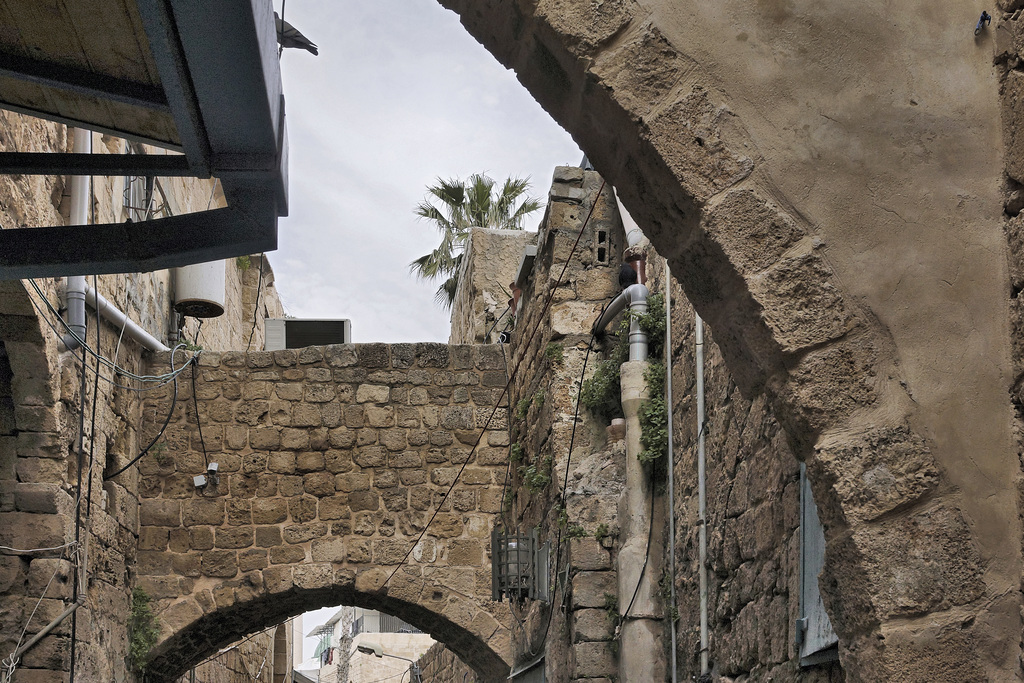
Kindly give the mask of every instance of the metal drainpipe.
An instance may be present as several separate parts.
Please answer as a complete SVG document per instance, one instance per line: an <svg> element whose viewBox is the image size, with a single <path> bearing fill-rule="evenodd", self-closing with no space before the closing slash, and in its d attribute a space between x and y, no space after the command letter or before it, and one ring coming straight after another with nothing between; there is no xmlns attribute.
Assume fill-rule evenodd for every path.
<svg viewBox="0 0 1024 683"><path fill-rule="evenodd" d="M87 302L96 310L98 315L125 329L125 334L152 351L166 351L171 350L131 320L121 311L88 285L86 276L67 276L65 298L67 309L67 324L71 331L62 336L61 341L67 350L75 350L85 340L86 328L85 306ZM72 225L86 225L89 221L89 206L92 196L90 176L72 176L71 181L71 212L70 221ZM75 153L88 154L92 152L92 132L85 129L75 127L73 147Z"/></svg>
<svg viewBox="0 0 1024 683"><path fill-rule="evenodd" d="M70 332L62 336L62 341L66 349L71 350L79 348L80 340L84 341L86 330L85 301L86 276L68 276L66 280L65 297L67 309L67 322ZM71 181L71 205L70 224L75 225L87 225L89 216L89 204L91 197L91 176L72 176ZM81 128L75 128L73 135L73 153L88 154L92 152L92 132Z"/></svg>
<svg viewBox="0 0 1024 683"><path fill-rule="evenodd" d="M696 363L696 375L698 440L698 514L699 536L699 590L700 612L700 658L702 675L709 672L708 602L707 567L706 484L705 437L704 350L703 321L695 311Z"/></svg>
<svg viewBox="0 0 1024 683"><path fill-rule="evenodd" d="M676 573L675 564L674 471L673 421L672 414L672 359L670 269L667 259L665 259L665 300L666 322L665 345L666 380L666 403L668 414L667 426L668 438L668 475L667 480L668 496L669 557L670 593L670 608L667 613L670 623L670 636L671 650L670 659L672 683L677 682L677 637L676 620L674 616L676 603L675 582Z"/></svg>

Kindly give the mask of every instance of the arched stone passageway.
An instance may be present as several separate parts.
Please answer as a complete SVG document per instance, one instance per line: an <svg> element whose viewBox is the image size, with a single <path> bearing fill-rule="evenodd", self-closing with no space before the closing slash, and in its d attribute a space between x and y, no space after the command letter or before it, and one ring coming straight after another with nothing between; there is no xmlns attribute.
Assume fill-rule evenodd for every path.
<svg viewBox="0 0 1024 683"><path fill-rule="evenodd" d="M291 584L277 574L278 583L263 591L249 581L225 582L212 591L218 603L214 610L180 627L176 620L189 617L184 608L172 608L161 613L161 622L177 630L153 649L147 680L173 681L224 646L301 613L330 605L341 604L372 609L398 617L440 641L474 670L480 681L495 682L506 679L509 669L505 651L495 651L496 646L507 648L508 637L498 620L479 609L479 600L473 596L453 595L452 583L438 577L428 578L404 571L391 583L386 594L375 591L388 572L373 569L366 576L353 572L335 572L331 579L313 572L298 572L289 568L296 577Z"/></svg>
<svg viewBox="0 0 1024 683"><path fill-rule="evenodd" d="M829 542L822 588L839 637L844 668L853 680L934 680L937 666L951 677L1003 679L1017 671L1020 597L1020 527L1016 490L1021 468L1011 443L1005 250L1001 226L1001 161L998 89L986 43L960 35L975 13L970 3L950 3L928 17L929 30L921 32L921 13L876 2L825 8L810 2L673 3L656 0L560 0L488 2L440 0L518 78L555 119L574 135L598 170L612 183L713 331L735 377L747 392L768 394L796 455L806 462ZM950 652L940 665L928 653ZM950 67L970 76L949 80Z"/></svg>
<svg viewBox="0 0 1024 683"><path fill-rule="evenodd" d="M501 404L506 377L501 349L495 346L450 346L439 344L364 344L306 348L298 351L203 353L179 383L176 400L172 386L146 394L143 442L153 441L170 410L173 418L158 440L158 451L122 476L137 478L141 496L138 583L153 600L162 634L153 654L152 670L172 678L234 639L308 610L339 603L375 609L397 616L443 642L485 680L507 677L510 653L508 605L492 602L489 548L494 519L502 509L508 442L506 407ZM196 488L194 476L210 476L207 485ZM154 368L170 361L166 353L154 359ZM217 475L210 475L208 462L217 462Z"/></svg>

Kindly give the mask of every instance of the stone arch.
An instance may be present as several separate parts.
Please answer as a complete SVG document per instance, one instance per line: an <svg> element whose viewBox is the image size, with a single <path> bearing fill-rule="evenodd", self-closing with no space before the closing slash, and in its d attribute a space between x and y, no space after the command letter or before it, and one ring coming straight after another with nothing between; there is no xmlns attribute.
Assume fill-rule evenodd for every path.
<svg viewBox="0 0 1024 683"><path fill-rule="evenodd" d="M900 19L868 36L844 22L851 35L832 33L827 45L813 39L823 17L799 3L689 3L623 0L595 3L588 0L488 2L438 0L459 14L466 29L510 69L557 122L569 130L598 170L614 185L713 332L733 374L746 392L766 392L798 458L806 461L829 541L822 589L840 640L843 665L853 680L928 679L926 652L937 645L956 651L963 676L1001 678L1017 658L1017 644L1002 640L992 623L1019 631L1020 523L1012 484L1020 475L1006 420L988 417L975 403L1005 415L1008 354L1002 301L1006 280L1002 265L980 257L971 263L986 291L959 292L931 308L936 320L965 300L993 315L987 331L997 350L962 365L989 382L964 399L930 369L923 337L941 338L949 329L912 320L879 293L886 257L903 256L903 244L881 236L872 221L897 231L913 224L871 192L849 190L857 176L844 165L858 145L888 149L877 133L878 114L869 105L820 135L817 145L778 129L752 133L730 105L757 113L749 98L771 92L789 115L794 94L814 98L791 84L812 74L822 96L839 96L829 75L794 59L787 62L803 69L773 74L776 91L741 92L753 79L725 81L722 66L752 34L831 64L835 55L857 52L868 74L871 54L890 53L915 30ZM970 172L945 168L922 182L972 183L972 191L997 205L998 150L974 153L959 141L928 150L970 164ZM943 94L969 107L984 134L999 135L995 93L987 61L968 63L951 45L943 54L976 74L977 92ZM853 213L796 197L785 171L794 170L823 183L822 191L872 209ZM971 239L1005 253L999 222L986 216L969 223ZM865 165L887 183L917 186L899 175L898 155ZM955 201L938 206L911 205L934 223L944 224L959 213ZM928 268L960 270L939 248L930 251ZM931 122L900 123L892 129L902 134L931 131ZM946 403L971 416L950 428ZM731 41L721 38L742 22L753 27ZM897 571L879 557L915 558ZM814 158L798 160L779 151L787 144ZM967 520L987 519L995 532L973 530ZM1004 644L978 650L969 644L978 637ZM983 465L968 463L983 442L987 454ZM933 597L917 594L914 585L937 585ZM855 275L870 262L878 282ZM845 232L831 224L851 220L857 229ZM938 346L964 360L949 341ZM905 258L914 260L922 250L917 242ZM904 306L932 305L922 296ZM935 277L926 269L907 270L925 278ZM857 252L874 248L874 262ZM979 502L991 493L999 504ZM973 625L964 634L965 612ZM886 484L872 477L886 471ZM944 239L962 240L953 230Z"/></svg>
<svg viewBox="0 0 1024 683"><path fill-rule="evenodd" d="M508 653L509 633L500 620L508 616L481 609L478 597L456 594L448 581L418 576L411 570L402 570L384 593L377 590L390 572L370 567L357 571L335 566L314 564L288 567L283 571L263 571L264 586L259 586L259 578L249 576L237 581L221 583L173 603L160 612L161 639L154 648L148 671L159 672L160 680L174 681L193 666L232 642L293 616L328 605L341 604L378 610L398 617L442 642L475 671L482 681L504 681L509 671Z"/></svg>
<svg viewBox="0 0 1024 683"><path fill-rule="evenodd" d="M450 346L439 344L364 344L306 348L298 351L202 353L197 364L194 396L191 381L180 382L177 403L170 388L147 393L142 441L150 442L174 404L174 419L163 434L161 455L145 458L125 477L141 477L138 583L154 601L163 632L152 666L155 671L179 673L233 639L312 608L341 603L382 610L415 625L447 645L484 678L507 676L510 642L507 606L491 601L490 532L501 508L508 441L504 406L487 422L506 380L501 350L494 346ZM218 473L200 490L192 477L208 473L206 460L218 463ZM463 475L447 499L443 498L460 471ZM437 507L441 506L421 541L420 535ZM154 368L168 361L166 355L154 358ZM202 437L194 416L197 411L202 421Z"/></svg>

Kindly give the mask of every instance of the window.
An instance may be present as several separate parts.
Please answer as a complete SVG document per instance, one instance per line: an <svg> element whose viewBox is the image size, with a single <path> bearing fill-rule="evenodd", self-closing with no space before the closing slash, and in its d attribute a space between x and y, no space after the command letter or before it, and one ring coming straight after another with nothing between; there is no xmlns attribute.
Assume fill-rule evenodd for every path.
<svg viewBox="0 0 1024 683"><path fill-rule="evenodd" d="M805 465L801 462L800 469L801 544L800 579L800 617L797 622L796 634L801 666L808 666L838 659L838 639L832 627L819 591L818 578L824 563L825 540L810 485L806 475Z"/></svg>

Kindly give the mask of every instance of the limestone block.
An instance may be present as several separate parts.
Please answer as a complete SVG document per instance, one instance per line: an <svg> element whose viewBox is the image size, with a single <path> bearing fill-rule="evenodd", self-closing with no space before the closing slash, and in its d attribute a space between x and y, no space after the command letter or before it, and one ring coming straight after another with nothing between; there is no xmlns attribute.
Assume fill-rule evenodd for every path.
<svg viewBox="0 0 1024 683"><path fill-rule="evenodd" d="M316 518L317 499L307 495L304 495L296 497L290 498L288 502L289 512L293 521L300 523L309 522Z"/></svg>
<svg viewBox="0 0 1024 683"><path fill-rule="evenodd" d="M364 511L373 511L379 509L380 503L380 497L378 493L367 490L357 491L350 494L348 500L349 507L353 512Z"/></svg>
<svg viewBox="0 0 1024 683"><path fill-rule="evenodd" d="M301 403L295 405L291 413L291 418L290 425L296 427L320 427L323 423L321 412L319 405Z"/></svg>
<svg viewBox="0 0 1024 683"><path fill-rule="evenodd" d="M268 454L266 462L266 469L271 472L282 474L293 474L296 470L296 453L287 451L280 451Z"/></svg>
<svg viewBox="0 0 1024 683"><path fill-rule="evenodd" d="M278 546L270 548L270 560L271 564L294 564L303 562L305 559L305 551L301 546L291 545L286 546Z"/></svg>
<svg viewBox="0 0 1024 683"><path fill-rule="evenodd" d="M208 550L214 548L214 531L211 527L205 526L196 527L189 530L189 548L196 550Z"/></svg>
<svg viewBox="0 0 1024 683"><path fill-rule="evenodd" d="M325 458L322 453L311 451L296 454L296 471L302 473L319 472L324 469L325 462Z"/></svg>
<svg viewBox="0 0 1024 683"><path fill-rule="evenodd" d="M604 608L607 603L606 595L617 596L616 577L614 572L600 571L581 571L574 576L572 582L572 596L574 608L588 607L593 608Z"/></svg>
<svg viewBox="0 0 1024 683"><path fill-rule="evenodd" d="M570 559L571 565L574 569L586 571L611 570L611 559L610 554L595 538L572 538L570 542Z"/></svg>
<svg viewBox="0 0 1024 683"><path fill-rule="evenodd" d="M15 507L18 511L27 512L55 514L64 510L69 510L72 502L69 495L61 489L60 485L49 483L19 483L14 487Z"/></svg>
<svg viewBox="0 0 1024 683"><path fill-rule="evenodd" d="M333 495L335 491L335 478L330 472L323 471L306 474L303 478L303 485L305 492L318 497Z"/></svg>
<svg viewBox="0 0 1024 683"><path fill-rule="evenodd" d="M453 539L448 542L447 551L447 559L449 564L455 566L462 566L477 567L482 565L483 559L483 547L480 541L471 539Z"/></svg>
<svg viewBox="0 0 1024 683"><path fill-rule="evenodd" d="M18 480L22 482L49 483L63 481L67 473L65 463L49 458L27 457L18 457L15 466Z"/></svg>
<svg viewBox="0 0 1024 683"><path fill-rule="evenodd" d="M324 520L330 520L347 519L350 515L350 510L348 506L348 499L347 495L338 495L324 498L320 500L318 514L319 519Z"/></svg>
<svg viewBox="0 0 1024 683"><path fill-rule="evenodd" d="M573 612L572 618L573 630L573 642L577 643L588 641L608 641L612 639L614 630L614 623L613 616L603 609L578 609Z"/></svg>
<svg viewBox="0 0 1024 683"><path fill-rule="evenodd" d="M447 344L433 343L417 343L415 347L417 366L423 368L447 368L450 362L449 348Z"/></svg>
<svg viewBox="0 0 1024 683"><path fill-rule="evenodd" d="M218 528L215 533L215 547L222 549L239 549L249 547L253 544L254 538L254 534L253 527L249 526L237 527Z"/></svg>
<svg viewBox="0 0 1024 683"><path fill-rule="evenodd" d="M981 596L985 589L982 579L982 562L961 512L947 505L942 505L910 516L869 525L854 530L849 542L841 539L828 544L823 581L827 581L844 571L843 567L863 567L867 584L849 572L842 575L848 586L843 592L860 591L871 598L877 615L883 619L904 615L920 614L967 604ZM848 555L851 551L860 554L857 561Z"/></svg>
<svg viewBox="0 0 1024 683"><path fill-rule="evenodd" d="M387 460L387 452L385 448L381 446L366 446L358 450L353 458L356 464L364 468L385 466Z"/></svg>
<svg viewBox="0 0 1024 683"><path fill-rule="evenodd" d="M832 482L830 487L839 500L840 510L831 515L827 504L830 494L818 494L820 513L824 522L842 523L844 519L849 523L871 521L896 508L909 503L936 489L939 484L939 472L930 451L922 438L905 425L895 428L878 428L861 435L851 435L847 432L820 441L808 466L812 481Z"/></svg>
<svg viewBox="0 0 1024 683"><path fill-rule="evenodd" d="M256 547L265 548L282 544L282 539L280 527L274 526L255 527L254 538Z"/></svg>
<svg viewBox="0 0 1024 683"><path fill-rule="evenodd" d="M328 534L328 525L321 523L307 523L286 526L281 533L285 542L294 545L301 544L316 538L320 538Z"/></svg>
<svg viewBox="0 0 1024 683"><path fill-rule="evenodd" d="M390 366L390 349L387 344L377 343L361 344L356 347L359 365L366 368L386 368Z"/></svg>
<svg viewBox="0 0 1024 683"><path fill-rule="evenodd" d="M201 558L201 571L204 576L220 578L232 578L238 573L237 554L234 550L210 550L202 553Z"/></svg>
<svg viewBox="0 0 1024 683"><path fill-rule="evenodd" d="M223 500L190 500L184 502L181 509L182 521L185 526L204 525L220 525L224 523L225 517L225 505ZM172 513L166 519L173 519ZM148 523L143 520L143 524Z"/></svg>
<svg viewBox="0 0 1024 683"><path fill-rule="evenodd" d="M345 561L345 548L344 539L340 538L330 538L322 540L314 540L311 544L311 557L313 562L328 562L337 563Z"/></svg>
<svg viewBox="0 0 1024 683"><path fill-rule="evenodd" d="M576 664L574 674L579 677L590 678L601 676L615 676L618 669L615 647L609 642L582 642L575 646Z"/></svg>
<svg viewBox="0 0 1024 683"><path fill-rule="evenodd" d="M239 553L238 560L239 570L242 572L250 572L254 570L261 570L269 566L268 555L267 550L251 549Z"/></svg>
<svg viewBox="0 0 1024 683"><path fill-rule="evenodd" d="M252 524L252 500L248 499L242 499L240 500L228 500L226 508L228 525L233 526L240 526Z"/></svg>
<svg viewBox="0 0 1024 683"><path fill-rule="evenodd" d="M314 346L312 347L305 347L298 352L298 362L301 364L309 364L318 363L324 360L324 353L322 348Z"/></svg>
<svg viewBox="0 0 1024 683"><path fill-rule="evenodd" d="M335 450L327 450L324 456L325 460L325 467L327 471L335 474L350 471L353 467L351 452L347 450Z"/></svg>
<svg viewBox="0 0 1024 683"><path fill-rule="evenodd" d="M390 467L395 468L423 467L423 461L422 457L417 451L405 451L401 453L391 453L388 457L388 463Z"/></svg>
<svg viewBox="0 0 1024 683"><path fill-rule="evenodd" d="M164 637L184 631L188 626L203 616L203 610L193 598L187 598L174 603L160 613L158 622L161 634Z"/></svg>
<svg viewBox="0 0 1024 683"><path fill-rule="evenodd" d="M395 413L394 406L367 406L365 409L366 424L371 427L379 428L395 426Z"/></svg>
<svg viewBox="0 0 1024 683"><path fill-rule="evenodd" d="M29 596L40 597L51 599L68 599L71 594L71 583L74 569L74 565L70 561L53 558L41 558L37 557L30 562L27 576L26 591Z"/></svg>

